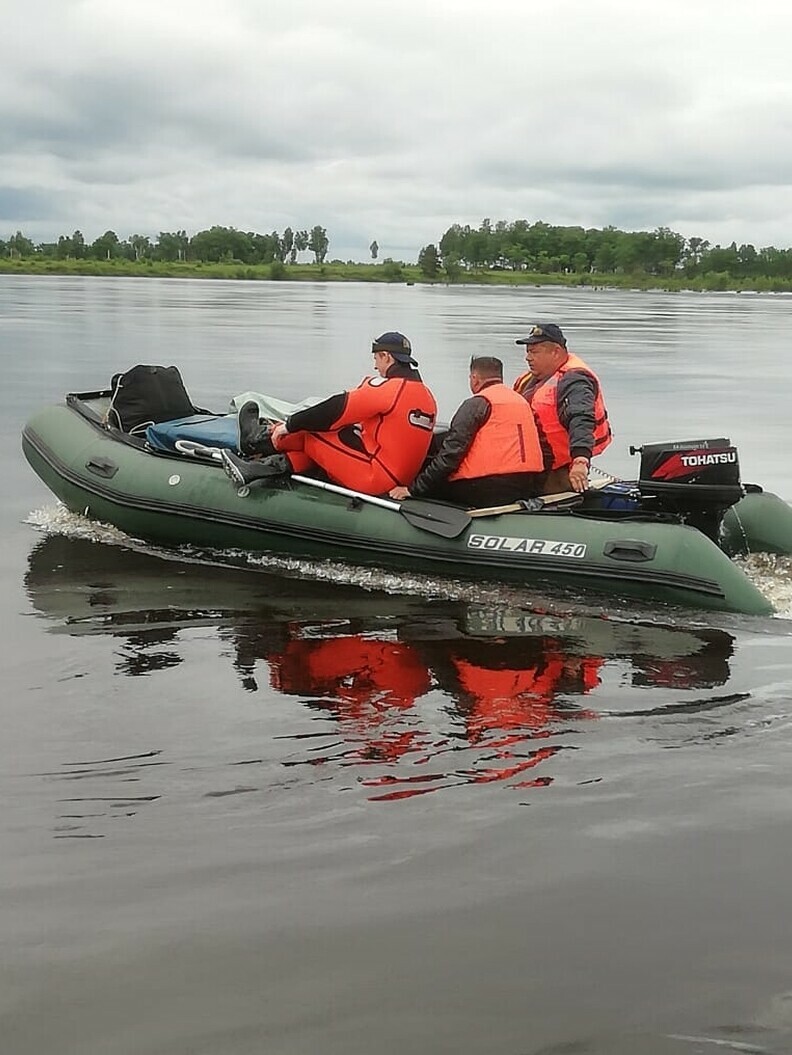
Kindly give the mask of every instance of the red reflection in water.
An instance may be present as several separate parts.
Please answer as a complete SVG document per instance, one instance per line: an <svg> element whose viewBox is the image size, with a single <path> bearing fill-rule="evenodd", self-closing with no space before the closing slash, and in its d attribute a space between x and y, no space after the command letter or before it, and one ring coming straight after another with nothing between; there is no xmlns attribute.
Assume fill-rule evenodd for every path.
<svg viewBox="0 0 792 1055"><path fill-rule="evenodd" d="M420 730L406 730L400 725L399 712L413 708L416 700L431 689L430 673L414 648L407 644L354 635L345 637L315 640L295 639L288 641L280 653L269 657L270 681L273 688L285 694L309 695L323 699L321 706L333 715L347 736L360 744L358 758L360 762L394 761L426 744Z"/></svg>
<svg viewBox="0 0 792 1055"><path fill-rule="evenodd" d="M463 784L505 783L516 788L547 786L553 778L518 780L523 774L556 755L563 745L532 746L535 741L546 739L571 719L595 719L595 712L574 707L568 697L588 693L598 686L602 657L564 655L556 639L540 637L531 639L474 641L466 639L409 643L356 634L323 640L294 636L268 655L271 686L281 693L304 696L309 706L333 716L344 739L345 750L303 760L302 764L320 765L331 761L341 766L385 764L398 770L360 780L366 788L389 788L371 797L379 802L404 799ZM435 687L452 703L441 712L451 718L451 727L438 733L427 726L426 708L416 709L415 702ZM404 764L429 768L450 753L466 753L465 763L440 772L404 773Z"/></svg>

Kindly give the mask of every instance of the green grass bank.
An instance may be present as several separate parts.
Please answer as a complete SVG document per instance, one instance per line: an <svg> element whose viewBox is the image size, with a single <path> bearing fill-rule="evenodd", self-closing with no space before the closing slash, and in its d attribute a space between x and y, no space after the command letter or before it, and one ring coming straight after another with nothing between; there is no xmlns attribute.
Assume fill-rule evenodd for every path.
<svg viewBox="0 0 792 1055"><path fill-rule="evenodd" d="M740 281L725 273L710 273L693 278L682 275L656 276L639 273L625 274L549 273L502 270L455 270L451 276L442 272L434 278L426 276L417 265L388 261L381 263L310 263L249 265L236 261L217 263L74 259L56 259L44 257L0 258L0 274L49 275L81 275L111 277L142 277L271 281L340 282L383 282L387 283L525 286L553 286L678 291L792 292L792 280L760 276Z"/></svg>

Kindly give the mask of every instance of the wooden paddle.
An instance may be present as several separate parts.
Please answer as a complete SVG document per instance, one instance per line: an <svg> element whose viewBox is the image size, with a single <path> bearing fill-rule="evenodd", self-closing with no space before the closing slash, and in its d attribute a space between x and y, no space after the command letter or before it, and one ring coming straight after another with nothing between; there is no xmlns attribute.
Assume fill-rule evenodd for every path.
<svg viewBox="0 0 792 1055"><path fill-rule="evenodd" d="M566 491L559 493L538 496L528 499L505 505L468 510L468 515L473 518L493 516L511 512L530 511L539 511L546 506L569 501L573 499L582 499L585 492ZM598 490L616 481L610 478L596 479L588 485L587 490Z"/></svg>
<svg viewBox="0 0 792 1055"><path fill-rule="evenodd" d="M455 538L470 525L470 515L464 510L451 505L411 498L398 502L362 493L332 483L294 474L289 479L297 482L384 508L399 513L414 527L446 538Z"/></svg>

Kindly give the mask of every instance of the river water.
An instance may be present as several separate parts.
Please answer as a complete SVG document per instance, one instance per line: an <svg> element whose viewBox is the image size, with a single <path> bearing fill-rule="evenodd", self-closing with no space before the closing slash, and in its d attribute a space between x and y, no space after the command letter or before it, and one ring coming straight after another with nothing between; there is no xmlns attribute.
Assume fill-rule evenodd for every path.
<svg viewBox="0 0 792 1055"><path fill-rule="evenodd" d="M727 434L739 446L743 475L792 500L788 413L792 368L787 352L791 299L779 296L653 294L637 292L4 277L0 279L2 526L3 732L0 748L0 1037L8 1055L363 1055L411 1052L506 1055L600 1055L792 1050L792 778L792 574L789 561L750 560L747 571L773 598L781 615L766 620L634 607L600 599L261 559L242 567L218 553L199 561L152 550L62 511L29 470L19 450L19 432L30 411L69 392L105 387L114 372L142 361L179 365L195 401L218 409L250 387L293 399L350 386L370 367L370 339L394 327L408 333L446 419L466 393L467 361L473 353L500 355L511 378L523 367L514 339L536 318L560 321L573 347L601 373L617 438L603 464L618 474L636 473L629 444Z"/></svg>

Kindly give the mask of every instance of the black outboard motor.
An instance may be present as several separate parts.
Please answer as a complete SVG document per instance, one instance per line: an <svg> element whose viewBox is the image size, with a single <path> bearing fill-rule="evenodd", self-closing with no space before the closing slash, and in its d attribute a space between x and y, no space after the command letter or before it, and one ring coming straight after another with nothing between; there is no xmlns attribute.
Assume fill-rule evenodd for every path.
<svg viewBox="0 0 792 1055"><path fill-rule="evenodd" d="M630 454L641 453L641 461L638 485L645 508L676 514L686 523L697 528L717 543L720 525L725 511L743 497L744 491L741 484L737 451L728 438L660 443L630 448Z"/></svg>

